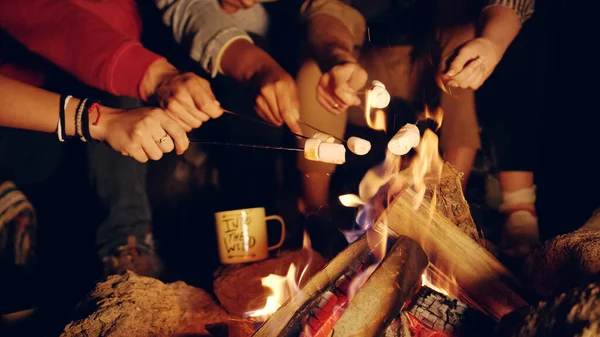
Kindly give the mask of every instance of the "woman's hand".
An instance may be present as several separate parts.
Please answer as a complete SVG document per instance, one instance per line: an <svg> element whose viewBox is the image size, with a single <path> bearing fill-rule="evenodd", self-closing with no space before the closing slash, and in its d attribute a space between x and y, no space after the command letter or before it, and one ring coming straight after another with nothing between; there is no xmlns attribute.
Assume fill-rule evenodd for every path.
<svg viewBox="0 0 600 337"><path fill-rule="evenodd" d="M350 105L360 105L360 99L357 92L364 87L367 82L367 72L361 66L356 63L350 62L335 66L321 77L317 86L317 100L325 109L333 114L337 115L346 110Z"/></svg>
<svg viewBox="0 0 600 337"><path fill-rule="evenodd" d="M150 159L158 161L164 154L175 150L179 155L189 148L189 140L184 129L176 122L162 109L145 107L131 110L123 110L104 108L98 126L90 125L90 133L93 139L107 142L112 148L126 156L130 156L140 162L146 162Z"/></svg>
<svg viewBox="0 0 600 337"><path fill-rule="evenodd" d="M438 79L438 84L443 87L445 85L451 87L469 88L475 90L479 88L491 74L501 59L503 54L502 48L493 43L492 41L486 38L481 37L470 40L461 46L445 72Z"/></svg>
<svg viewBox="0 0 600 337"><path fill-rule="evenodd" d="M263 119L276 125L280 126L284 123L288 126L291 131L295 133L301 133L302 131L298 123L299 119L299 103L296 83L292 77L280 66L275 62L265 62L265 66L255 73L253 80L258 90L258 94L255 100L255 109L258 115Z"/></svg>

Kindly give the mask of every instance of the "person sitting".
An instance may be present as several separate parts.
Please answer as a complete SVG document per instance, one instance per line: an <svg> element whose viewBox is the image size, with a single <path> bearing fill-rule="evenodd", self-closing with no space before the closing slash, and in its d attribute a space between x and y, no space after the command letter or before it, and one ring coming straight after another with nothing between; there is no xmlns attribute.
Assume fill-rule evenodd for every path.
<svg viewBox="0 0 600 337"><path fill-rule="evenodd" d="M474 33L474 28L469 19L468 4L444 1L429 3L410 1L380 1L374 2L323 0L304 1L302 12L306 21L308 45L305 61L302 65L297 76L301 104L300 116L303 121L342 139L348 122L366 127L363 111L351 107L361 104L359 92L366 84L368 79L381 81L393 97L411 101L421 100L429 85L426 73L430 72L429 55L443 62L449 51L469 39ZM464 174L464 187L480 145L473 92L469 90L458 89L448 93L441 93L440 106L445 111L440 144L446 159ZM303 207L309 214L328 205L331 174L334 170L334 165L309 161L299 156L299 167L303 175ZM430 35L435 35L436 48L428 48L437 55L422 52Z"/></svg>
<svg viewBox="0 0 600 337"><path fill-rule="evenodd" d="M207 81L195 74L181 72L164 58L140 44L141 22L134 0L123 1L81 2L37 0L29 1L11 1L1 0L0 5L0 28L3 32L0 50L0 73L36 86L40 86L53 80L55 76L46 76L57 67L89 86L119 97L135 98L133 107L140 107L143 101L160 105L169 117L186 131L197 128L210 119L219 117L223 112ZM152 218L146 188L146 166L129 157L143 158L142 149L130 149L121 153L112 150L102 143L91 142L87 144L89 166L93 183L100 201L108 210L108 214L97 230L98 255L104 262L105 274L119 273L127 269L149 276L160 275L160 261L156 255L150 230ZM65 90L60 82L56 90ZM130 114L121 114L120 119Z"/></svg>
<svg viewBox="0 0 600 337"><path fill-rule="evenodd" d="M534 14L535 0L517 0L509 1L489 0L480 15L481 30L478 35L456 50L455 56L447 68L438 78L440 83L452 88L479 89L494 71L507 52L508 67L497 73L496 77L506 77L518 69L522 79L517 83L511 82L513 86L509 98L495 103L489 112L494 121L491 125L491 137L496 149L499 173L499 181L502 192L502 203L499 208L506 216L499 243L500 249L506 254L513 257L524 257L540 243L535 203L536 199L536 187L534 183L534 170L536 166L537 141L535 125L539 122L541 115L539 102L542 96L536 93L540 85L539 69L543 59L532 45L537 45L541 40L527 23L520 34L522 25ZM506 129L510 129L511 137L506 136Z"/></svg>

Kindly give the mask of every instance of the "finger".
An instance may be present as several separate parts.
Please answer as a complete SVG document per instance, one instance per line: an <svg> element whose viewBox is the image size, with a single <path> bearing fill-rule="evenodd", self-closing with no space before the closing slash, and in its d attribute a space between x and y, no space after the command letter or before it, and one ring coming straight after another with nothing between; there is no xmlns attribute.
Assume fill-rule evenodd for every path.
<svg viewBox="0 0 600 337"><path fill-rule="evenodd" d="M448 71L446 71L446 75L453 77L460 73L468 62L476 57L475 53L470 49L468 45L460 49L460 50L450 65Z"/></svg>
<svg viewBox="0 0 600 337"><path fill-rule="evenodd" d="M152 138L156 141L158 147L163 153L167 153L171 152L174 148L174 141L165 130L158 121L150 123L150 133L152 134Z"/></svg>
<svg viewBox="0 0 600 337"><path fill-rule="evenodd" d="M471 85L470 88L474 90L476 90L480 88L483 83L485 79L485 75L481 72L477 74L473 80Z"/></svg>
<svg viewBox="0 0 600 337"><path fill-rule="evenodd" d="M140 162L143 163L147 162L149 158L145 152L139 144L138 144L128 147L130 148L126 151L131 157Z"/></svg>
<svg viewBox="0 0 600 337"><path fill-rule="evenodd" d="M322 86L318 86L317 89L317 101L329 112L335 115L339 115L342 111L339 104L335 102L329 94L324 90Z"/></svg>
<svg viewBox="0 0 600 337"><path fill-rule="evenodd" d="M264 120L278 126L281 126L281 123L278 123L275 118L272 111L270 109L269 105L266 101L263 96L258 96L256 99L256 105L255 109L258 115Z"/></svg>
<svg viewBox="0 0 600 337"><path fill-rule="evenodd" d="M220 103L216 100L208 83L204 83L204 81L199 81L190 84L189 88L192 95L195 106L198 109L202 116L201 120L205 122L212 118L217 118L221 116L223 112L220 107Z"/></svg>
<svg viewBox="0 0 600 337"><path fill-rule="evenodd" d="M178 117L183 123L182 126L188 132L195 128L198 128L202 123L201 119L196 118L190 113L188 109L184 108L178 101L173 100L168 103L166 110L171 114Z"/></svg>
<svg viewBox="0 0 600 337"><path fill-rule="evenodd" d="M458 74L452 78L458 83L461 88L466 88L471 84L467 80L477 73L484 71L481 67L482 62L481 59L475 59L467 64L465 68Z"/></svg>
<svg viewBox="0 0 600 337"><path fill-rule="evenodd" d="M325 73L321 78L317 87L317 99L325 109L332 113L337 115L346 108L343 103L335 98L327 89L329 86L329 82L331 82L331 75Z"/></svg>
<svg viewBox="0 0 600 337"><path fill-rule="evenodd" d="M160 159L163 155L163 151L160 149L157 140L159 139L154 139L154 136L149 133L144 137L143 138L141 144L143 150L146 154L149 159L156 160Z"/></svg>
<svg viewBox="0 0 600 337"><path fill-rule="evenodd" d="M164 130L170 137L174 143L177 154L181 154L186 151L189 146L190 142L186 132L175 122L169 118L165 115L163 119L159 122L161 126Z"/></svg>
<svg viewBox="0 0 600 337"><path fill-rule="evenodd" d="M275 84L270 84L261 88L260 92L266 103L267 103L274 121L276 125L283 125L283 119L279 110L277 99L276 92Z"/></svg>
<svg viewBox="0 0 600 337"><path fill-rule="evenodd" d="M341 101L342 101L344 106L356 105L357 100L359 105L360 103L360 99L356 93L356 91L352 89L347 85L340 85L342 86L337 86L334 91L336 97Z"/></svg>
<svg viewBox="0 0 600 337"><path fill-rule="evenodd" d="M287 83L279 88L278 89L278 101L283 120L292 132L300 134L303 133L298 123L299 117L299 103L297 94L297 90L295 85L292 81L291 83Z"/></svg>

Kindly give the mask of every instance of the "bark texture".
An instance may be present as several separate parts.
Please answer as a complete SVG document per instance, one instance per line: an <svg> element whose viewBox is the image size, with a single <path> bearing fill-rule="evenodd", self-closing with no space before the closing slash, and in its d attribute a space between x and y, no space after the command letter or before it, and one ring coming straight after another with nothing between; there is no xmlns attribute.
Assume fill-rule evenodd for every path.
<svg viewBox="0 0 600 337"><path fill-rule="evenodd" d="M562 235L548 241L541 247L530 255L526 261L525 268L526 276L536 291L546 299L550 297L578 286L584 285L598 278L600 271L600 230L581 230Z"/></svg>
<svg viewBox="0 0 600 337"><path fill-rule="evenodd" d="M146 337L150 336L163 337L189 334L208 335L204 325L228 321L228 316L209 294L200 289L192 287L182 282L177 282L170 284L165 284L156 279L140 276L132 272L126 274L110 276L107 281L100 283L77 308L77 318L65 327L61 337L81 336L92 337Z"/></svg>
<svg viewBox="0 0 600 337"><path fill-rule="evenodd" d="M584 287L578 288L562 294L552 300L541 302L536 306L526 311L517 312L506 317L501 323L497 336L517 337L566 337L573 336L588 337L600 335L600 288L598 284L591 284Z"/></svg>

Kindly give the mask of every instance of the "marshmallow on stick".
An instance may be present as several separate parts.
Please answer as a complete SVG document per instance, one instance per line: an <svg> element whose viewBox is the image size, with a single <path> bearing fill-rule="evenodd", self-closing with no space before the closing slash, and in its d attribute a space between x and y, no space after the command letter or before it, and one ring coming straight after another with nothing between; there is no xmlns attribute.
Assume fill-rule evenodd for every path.
<svg viewBox="0 0 600 337"><path fill-rule="evenodd" d="M411 149L418 146L420 142L420 132L417 126L413 124L408 123L404 125L388 143L388 150L394 154L400 156L407 154Z"/></svg>
<svg viewBox="0 0 600 337"><path fill-rule="evenodd" d="M313 138L306 140L304 150L304 157L308 160L315 161L319 161L325 163L337 164L341 164L345 163L345 148L343 144L333 143L324 143L319 139Z"/></svg>
<svg viewBox="0 0 600 337"><path fill-rule="evenodd" d="M304 149L304 157L308 160L315 161L319 161L319 145L322 143L320 139L316 138L311 138L313 139L306 139Z"/></svg>
<svg viewBox="0 0 600 337"><path fill-rule="evenodd" d="M353 137L348 138L347 145L349 149L349 150L355 154L360 156L365 155L370 151L371 147L371 143L367 140L357 137Z"/></svg>
<svg viewBox="0 0 600 337"><path fill-rule="evenodd" d="M372 82L372 86L369 91L370 97L369 95L369 100L371 107L379 109L384 109L389 105L391 98L389 93L386 89L384 84L379 81L375 80Z"/></svg>
<svg viewBox="0 0 600 337"><path fill-rule="evenodd" d="M332 143L336 142L335 141L335 138L332 136L328 134L320 132L316 132L318 133L313 134L312 138L321 140L321 142Z"/></svg>
<svg viewBox="0 0 600 337"><path fill-rule="evenodd" d="M345 156L346 150L344 144L332 143L320 143L319 146L319 161L324 163L339 164L345 164Z"/></svg>

